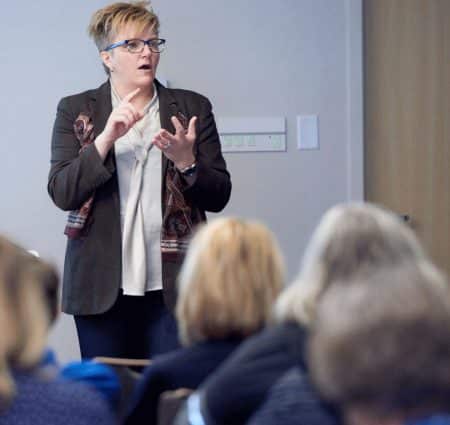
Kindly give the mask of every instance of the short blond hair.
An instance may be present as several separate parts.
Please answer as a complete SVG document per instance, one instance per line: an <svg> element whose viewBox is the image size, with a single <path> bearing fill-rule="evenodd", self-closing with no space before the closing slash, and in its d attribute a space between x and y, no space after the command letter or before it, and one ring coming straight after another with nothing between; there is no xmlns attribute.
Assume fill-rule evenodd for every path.
<svg viewBox="0 0 450 425"><path fill-rule="evenodd" d="M46 298L46 292L55 294L57 290L58 279L54 268L29 253L5 238L0 236L0 398L3 404L13 397L15 390L10 374L10 367L21 368L29 368L35 365L40 360L46 344L47 331L54 314L54 307Z"/></svg>
<svg viewBox="0 0 450 425"><path fill-rule="evenodd" d="M358 276L365 276L381 267L399 264L404 261L426 259L427 257L413 231L394 213L372 204L355 202L335 206L325 213L314 233L306 249L299 275L294 283L282 293L276 304L275 314L278 321L294 321L307 326L313 321L318 301L321 296L335 280L343 281Z"/></svg>
<svg viewBox="0 0 450 425"><path fill-rule="evenodd" d="M103 50L109 45L116 34L122 29L130 25L135 26L137 31L141 31L150 28L157 34L159 33L159 19L152 9L149 1L135 1L133 2L120 2L114 3L96 11L93 15L88 28L88 33L93 39L99 51Z"/></svg>
<svg viewBox="0 0 450 425"><path fill-rule="evenodd" d="M234 337L245 337L261 329L269 319L274 300L279 293L284 283L284 264L278 244L270 231L261 223L232 218L220 218L201 228L193 238L179 277L179 294L176 310L182 342L187 345L206 340Z"/></svg>

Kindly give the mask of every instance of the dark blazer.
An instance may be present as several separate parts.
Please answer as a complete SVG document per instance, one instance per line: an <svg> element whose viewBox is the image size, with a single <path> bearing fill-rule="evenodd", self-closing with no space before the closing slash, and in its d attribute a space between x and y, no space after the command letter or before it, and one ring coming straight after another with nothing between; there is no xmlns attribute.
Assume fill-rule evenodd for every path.
<svg viewBox="0 0 450 425"><path fill-rule="evenodd" d="M121 286L121 248L120 201L114 149L109 152L103 163L93 143L80 154L80 145L74 134L73 123L82 111L92 117L95 135L102 133L112 109L110 85L107 81L97 89L64 98L59 102L52 138L51 163L47 190L55 204L66 211L78 209L95 190L95 198L90 217L86 237L78 239L68 239L65 259L62 298L62 308L64 312L77 315L98 314L106 311L114 304ZM183 195L198 208L202 219L206 220L205 211L217 212L223 209L229 200L231 189L231 182L221 150L219 138L210 102L205 97L190 91L166 88L155 81L159 97L161 127L175 133L170 117L181 112L188 120L194 115L198 116L197 127L197 138L194 149L198 169L193 178L185 178ZM164 261L162 265L164 298L169 308L173 308L176 296L175 282L181 263L181 259L174 261ZM165 180L169 160L162 154L162 187L161 194L162 212L164 216Z"/></svg>
<svg viewBox="0 0 450 425"><path fill-rule="evenodd" d="M157 422L157 414L159 397L163 392L180 388L196 389L208 375L212 373L235 349L240 343L239 339L208 341L184 348L156 357L145 370L136 390L127 416L124 421L125 425L153 424Z"/></svg>

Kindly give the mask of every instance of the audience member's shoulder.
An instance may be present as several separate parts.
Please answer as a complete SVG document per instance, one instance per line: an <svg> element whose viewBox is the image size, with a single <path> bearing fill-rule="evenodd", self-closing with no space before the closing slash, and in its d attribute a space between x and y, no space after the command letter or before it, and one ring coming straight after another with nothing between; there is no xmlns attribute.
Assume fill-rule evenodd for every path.
<svg viewBox="0 0 450 425"><path fill-rule="evenodd" d="M306 329L296 323L292 322L285 322L266 328L260 335L261 339L270 339L281 342L289 340L303 340L306 334Z"/></svg>
<svg viewBox="0 0 450 425"><path fill-rule="evenodd" d="M274 379L288 369L297 364L303 364L303 339L304 331L296 325L288 323L268 328L244 341L241 345L210 378L206 382L204 388L208 396L224 387L231 386L235 382L247 381L253 378L258 380L262 379L270 385Z"/></svg>
<svg viewBox="0 0 450 425"><path fill-rule="evenodd" d="M281 351L286 355L292 355L293 351L298 352L297 348L303 350L303 346L305 335L305 329L293 323L283 323L269 327L257 334L247 339L241 346L237 352L235 357L240 357L238 356L253 358L278 353Z"/></svg>
<svg viewBox="0 0 450 425"><path fill-rule="evenodd" d="M9 408L4 414L1 423L5 425L14 424L24 424L41 425L53 423L59 423L67 425L86 425L91 424L106 425L115 423L115 417L106 400L101 395L84 384L60 379L46 379L31 373L16 373L15 378L17 389L17 395ZM25 418L30 418L29 422Z"/></svg>
<svg viewBox="0 0 450 425"><path fill-rule="evenodd" d="M264 403L252 416L247 424L252 425L265 425L282 423L288 425L292 424L325 425L334 425L339 423L335 412L322 402L313 388L304 370L298 367L293 367L283 374L271 389Z"/></svg>

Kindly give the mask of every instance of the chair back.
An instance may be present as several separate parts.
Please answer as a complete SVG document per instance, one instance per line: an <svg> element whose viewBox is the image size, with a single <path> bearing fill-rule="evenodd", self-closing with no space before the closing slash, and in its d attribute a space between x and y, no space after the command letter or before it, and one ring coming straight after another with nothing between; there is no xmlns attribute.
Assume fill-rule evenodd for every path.
<svg viewBox="0 0 450 425"><path fill-rule="evenodd" d="M181 388L171 391L167 391L162 393L159 399L158 406L158 418L157 425L172 425L174 421L179 410L189 396L194 390L185 388Z"/></svg>

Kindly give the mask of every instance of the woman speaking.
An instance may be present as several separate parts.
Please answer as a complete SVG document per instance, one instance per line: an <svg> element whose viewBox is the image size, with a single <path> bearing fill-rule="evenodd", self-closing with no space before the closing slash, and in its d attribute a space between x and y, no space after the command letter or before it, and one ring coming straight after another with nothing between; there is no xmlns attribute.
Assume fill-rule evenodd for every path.
<svg viewBox="0 0 450 425"><path fill-rule="evenodd" d="M98 88L63 98L59 103L52 136L51 163L48 184L49 194L58 207L69 212L65 233L68 238L65 260L62 299L63 312L74 315L82 357L107 356L146 358L178 347L176 323L171 311L176 299L175 281L193 229L200 222L205 221L205 211L218 212L224 208L230 198L231 182L223 156L210 102L204 97L191 91L164 88L154 77L166 41L159 37L159 20L145 1L127 3L114 3L95 12L89 26L89 33L97 46L108 80Z"/></svg>

